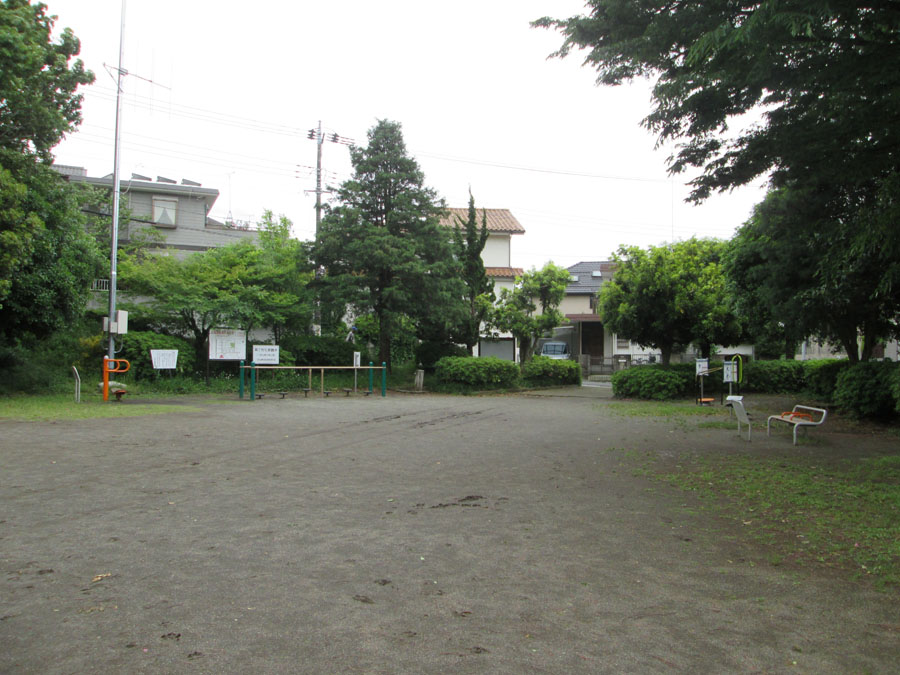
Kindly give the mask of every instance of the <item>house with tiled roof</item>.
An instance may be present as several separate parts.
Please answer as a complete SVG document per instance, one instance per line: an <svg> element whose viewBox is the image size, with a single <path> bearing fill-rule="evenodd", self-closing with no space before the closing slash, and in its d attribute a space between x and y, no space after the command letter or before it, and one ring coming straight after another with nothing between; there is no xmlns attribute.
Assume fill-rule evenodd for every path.
<svg viewBox="0 0 900 675"><path fill-rule="evenodd" d="M499 297L501 287L513 288L516 277L522 276L524 272L522 268L513 267L511 260L511 237L524 234L526 230L508 209L479 209L477 210L479 226L484 212L488 236L482 256L486 274L493 282L495 295ZM503 359L516 360L518 352L514 338L510 335L501 335L497 337L484 337L475 348L477 356L496 356ZM464 208L448 208L440 221L442 225L451 228L456 226L458 222L466 223L468 219L468 207Z"/></svg>

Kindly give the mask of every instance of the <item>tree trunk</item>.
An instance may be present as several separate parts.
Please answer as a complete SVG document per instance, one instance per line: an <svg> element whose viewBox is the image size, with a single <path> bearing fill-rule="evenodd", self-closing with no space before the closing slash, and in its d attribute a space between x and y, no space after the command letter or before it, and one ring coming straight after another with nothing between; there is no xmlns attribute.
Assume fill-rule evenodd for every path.
<svg viewBox="0 0 900 675"><path fill-rule="evenodd" d="M661 362L663 366L669 366L670 364L672 352L672 345L663 345L660 347L661 353Z"/></svg>
<svg viewBox="0 0 900 675"><path fill-rule="evenodd" d="M857 332L855 328L851 331L843 331L839 336L839 342L847 354L850 363L857 363L860 361L859 354L859 349L857 339Z"/></svg>

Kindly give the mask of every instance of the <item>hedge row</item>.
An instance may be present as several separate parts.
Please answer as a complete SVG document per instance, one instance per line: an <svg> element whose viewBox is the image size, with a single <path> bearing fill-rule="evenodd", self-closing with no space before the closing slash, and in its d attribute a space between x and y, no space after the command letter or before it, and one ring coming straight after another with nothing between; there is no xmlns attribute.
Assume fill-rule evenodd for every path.
<svg viewBox="0 0 900 675"><path fill-rule="evenodd" d="M887 419L900 411L900 364L888 361L851 364L846 360L815 360L811 361L757 361L748 363L744 368L744 380L740 385L740 391L767 394L806 392L815 399L834 404L840 409L854 416ZM698 391L694 364L675 364L668 367L659 365L637 366L616 373L611 377L615 396L622 397L660 400L695 396ZM704 393L717 394L728 388L719 371L708 376L704 382ZM711 363L710 370L721 368L721 363Z"/></svg>
<svg viewBox="0 0 900 675"><path fill-rule="evenodd" d="M581 378L580 367L572 360L554 360L547 357L535 357L520 369L516 363L494 357L476 358L475 357L442 357L435 366L435 375L441 384L472 389L505 389L523 386L545 386L569 384L580 384Z"/></svg>

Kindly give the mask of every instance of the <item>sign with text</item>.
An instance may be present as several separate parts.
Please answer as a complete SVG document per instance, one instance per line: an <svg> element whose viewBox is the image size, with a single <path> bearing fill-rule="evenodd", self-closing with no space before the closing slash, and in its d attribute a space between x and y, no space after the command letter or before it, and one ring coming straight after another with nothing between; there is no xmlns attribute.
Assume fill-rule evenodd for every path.
<svg viewBox="0 0 900 675"><path fill-rule="evenodd" d="M737 382L737 364L732 361L726 361L723 365L723 381L726 383L732 383Z"/></svg>
<svg viewBox="0 0 900 675"><path fill-rule="evenodd" d="M279 365L279 345L253 345L253 356L252 361L257 365Z"/></svg>
<svg viewBox="0 0 900 675"><path fill-rule="evenodd" d="M246 337L243 330L221 329L214 329L210 331L209 340L209 359L214 360L244 360L246 357Z"/></svg>
<svg viewBox="0 0 900 675"><path fill-rule="evenodd" d="M150 352L153 369L176 369L177 365L178 350L167 350L151 349Z"/></svg>
<svg viewBox="0 0 900 675"><path fill-rule="evenodd" d="M709 369L709 359L696 359L695 363L696 365L696 376L707 376Z"/></svg>
<svg viewBox="0 0 900 675"><path fill-rule="evenodd" d="M361 365L361 352L354 351L353 356L353 366L358 369Z"/></svg>

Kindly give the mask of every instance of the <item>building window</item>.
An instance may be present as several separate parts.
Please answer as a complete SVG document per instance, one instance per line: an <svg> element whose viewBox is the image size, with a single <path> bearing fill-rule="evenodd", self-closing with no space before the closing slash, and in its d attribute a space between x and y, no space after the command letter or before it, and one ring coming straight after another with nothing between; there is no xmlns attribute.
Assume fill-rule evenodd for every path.
<svg viewBox="0 0 900 675"><path fill-rule="evenodd" d="M616 346L617 352L628 352L630 349L630 342L628 339L617 336L616 342Z"/></svg>
<svg viewBox="0 0 900 675"><path fill-rule="evenodd" d="M152 201L153 205L153 222L158 225L164 227L175 227L177 222L177 209L178 203L177 199L173 199L153 197Z"/></svg>

